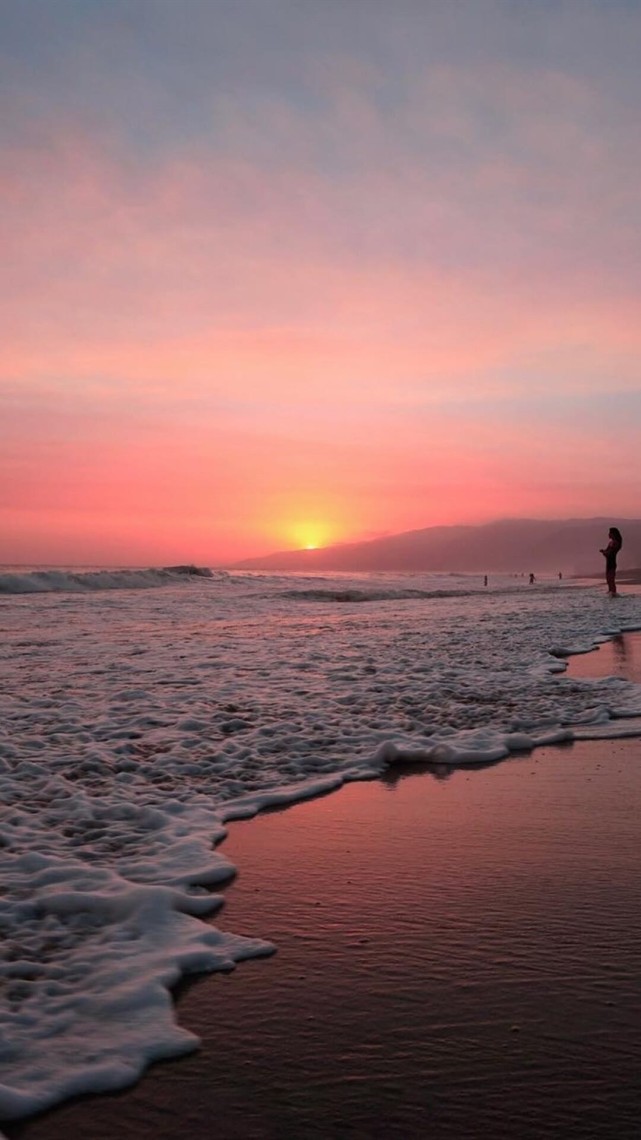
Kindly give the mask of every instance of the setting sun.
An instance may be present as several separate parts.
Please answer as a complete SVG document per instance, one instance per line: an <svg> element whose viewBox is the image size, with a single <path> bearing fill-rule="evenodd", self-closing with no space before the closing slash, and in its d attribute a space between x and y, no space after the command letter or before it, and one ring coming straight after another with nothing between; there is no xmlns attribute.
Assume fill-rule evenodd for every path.
<svg viewBox="0 0 641 1140"><path fill-rule="evenodd" d="M358 529L353 518L347 516L344 504L330 493L311 493L306 490L284 496L271 504L274 519L280 519L280 525L274 525L271 529L271 543L281 548L312 551L348 540Z"/></svg>
<svg viewBox="0 0 641 1140"><path fill-rule="evenodd" d="M332 540L332 528L326 524L315 522L293 524L289 529L291 540L298 549L315 550L322 546L329 544Z"/></svg>

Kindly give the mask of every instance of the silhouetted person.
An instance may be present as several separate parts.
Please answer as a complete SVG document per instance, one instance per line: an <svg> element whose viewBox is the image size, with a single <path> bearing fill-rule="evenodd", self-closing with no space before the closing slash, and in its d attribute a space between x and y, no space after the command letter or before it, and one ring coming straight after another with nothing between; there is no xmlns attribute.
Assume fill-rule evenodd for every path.
<svg viewBox="0 0 641 1140"><path fill-rule="evenodd" d="M620 531L615 527L609 528L609 541L606 548L601 548L601 552L604 556L606 560L606 580L608 587L608 592L611 597L617 595L616 582L617 556L622 546L622 537Z"/></svg>
<svg viewBox="0 0 641 1140"><path fill-rule="evenodd" d="M534 573L530 573L529 576L529 584L534 584L535 580L535 576Z"/></svg>
<svg viewBox="0 0 641 1140"><path fill-rule="evenodd" d="M486 574L484 577L484 586L487 587L488 583L488 577Z"/></svg>

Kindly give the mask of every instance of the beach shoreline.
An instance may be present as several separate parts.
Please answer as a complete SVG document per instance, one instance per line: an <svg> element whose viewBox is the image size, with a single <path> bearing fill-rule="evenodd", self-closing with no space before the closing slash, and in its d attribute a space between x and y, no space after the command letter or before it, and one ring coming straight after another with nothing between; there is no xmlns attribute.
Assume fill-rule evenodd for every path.
<svg viewBox="0 0 641 1140"><path fill-rule="evenodd" d="M641 585L641 568L635 568L628 570L617 570L617 581L619 585ZM569 580L592 582L601 581L605 582L605 577L604 572L587 574L575 575Z"/></svg>
<svg viewBox="0 0 641 1140"><path fill-rule="evenodd" d="M563 1136L633 1136L641 1113L641 1094L635 1093L632 1066L640 1040L633 912L626 909L641 880L634 805L641 790L637 740L603 740L548 747L475 770L404 766L377 780L347 785L336 793L230 825L223 851L241 870L215 923L221 928L268 937L278 945L275 957L242 964L232 975L200 977L177 990L178 1020L202 1038L202 1049L186 1058L152 1066L138 1084L124 1092L74 1099L40 1116L4 1125L9 1140L59 1140L75 1129L88 1140L153 1136L159 1140L178 1140L187 1130L198 1140L215 1131L226 1140L283 1136L474 1136L540 1136L553 1120ZM569 661L569 676L640 676L641 635L626 635ZM573 1070L571 1107L558 1076L560 1066ZM520 898L522 915L510 925L510 913ZM610 864L617 872L616 891L607 874ZM556 944L552 968L546 937Z"/></svg>

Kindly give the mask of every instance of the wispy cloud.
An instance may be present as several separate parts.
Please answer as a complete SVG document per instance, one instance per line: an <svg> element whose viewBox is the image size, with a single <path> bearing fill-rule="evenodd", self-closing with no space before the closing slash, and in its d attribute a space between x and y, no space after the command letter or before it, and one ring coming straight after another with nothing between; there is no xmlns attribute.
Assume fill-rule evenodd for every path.
<svg viewBox="0 0 641 1140"><path fill-rule="evenodd" d="M224 549L248 552L285 529L293 482L317 512L335 513L337 535L512 513L630 511L638 491L629 414L639 387L641 253L636 210L641 161L638 133L640 11L625 2L558 5L488 2L387 4L240 0L236 5L190 0L188 8L157 0L153 18L140 0L85 5L71 0L6 7L0 92L8 109L0 135L3 265L0 271L7 331L0 363L5 509L38 512L44 547L52 541L45 514L57 508L96 554L106 546L90 507L117 519L106 541L130 532L126 504L153 514L160 496L171 533L204 551L211 542L207 503L225 501ZM161 550L155 525L149 527L149 555ZM605 468L595 488L595 455ZM613 387L621 396L601 414Z"/></svg>

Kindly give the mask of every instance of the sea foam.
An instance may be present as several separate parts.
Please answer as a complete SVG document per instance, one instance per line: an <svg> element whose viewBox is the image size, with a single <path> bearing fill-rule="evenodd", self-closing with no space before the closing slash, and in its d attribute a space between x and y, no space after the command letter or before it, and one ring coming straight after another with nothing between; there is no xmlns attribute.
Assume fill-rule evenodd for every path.
<svg viewBox="0 0 641 1140"><path fill-rule="evenodd" d="M193 565L178 566L155 569L88 570L42 569L19 572L15 570L0 571L0 594L10 594L56 592L86 592L123 589L146 589L169 585L196 577L201 578L228 577L224 571L213 571L208 568L200 568Z"/></svg>
<svg viewBox="0 0 641 1140"><path fill-rule="evenodd" d="M214 928L210 917L222 903L217 889L234 870L217 848L228 821L334 789L347 780L373 778L398 761L424 761L441 767L494 762L555 741L641 732L641 688L614 678L578 681L563 675L568 654L587 651L621 630L641 628L641 597L628 595L611 604L599 591L543 584L532 589L506 578L480 593L477 581L430 576L340 576L234 575L203 578L179 569L133 572L160 576L163 591L128 586L36 591L0 598L4 684L0 697L0 842L2 850L0 1013L0 1117L16 1119L80 1092L114 1089L133 1082L149 1062L196 1047L196 1038L176 1025L170 990L185 973L230 969L241 959L273 952L268 930L236 934Z"/></svg>

